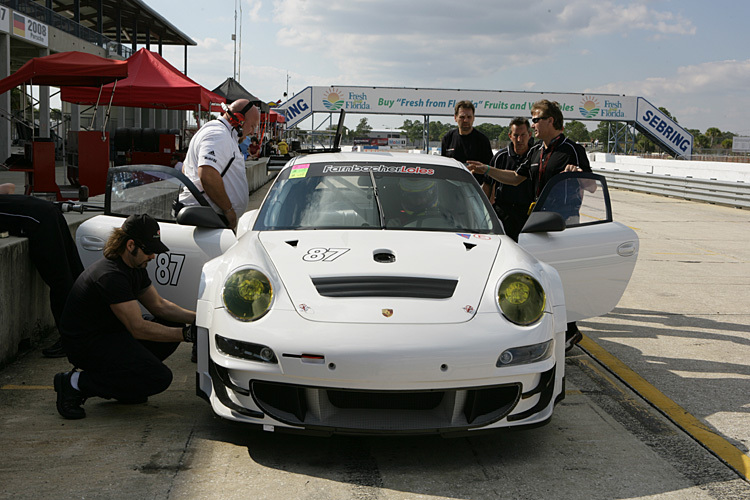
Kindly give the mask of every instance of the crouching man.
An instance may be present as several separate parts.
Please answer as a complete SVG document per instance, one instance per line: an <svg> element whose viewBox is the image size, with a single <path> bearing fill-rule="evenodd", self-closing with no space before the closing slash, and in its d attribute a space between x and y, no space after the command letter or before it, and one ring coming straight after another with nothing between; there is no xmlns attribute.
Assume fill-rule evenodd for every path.
<svg viewBox="0 0 750 500"><path fill-rule="evenodd" d="M182 341L195 342L195 313L162 298L151 283L146 270L147 265L159 253L167 252L168 248L161 242L158 222L146 214L129 216L120 228L113 229L104 249L104 258L87 268L75 281L63 312L60 329L64 348L69 360L75 366L72 371L55 375L54 386L57 396L57 411L66 419L80 419L86 416L82 405L87 398L98 397L117 400L124 403L144 403L148 397L165 391L172 382L172 372L162 361L174 352ZM165 324L144 319L139 306L139 302L160 321Z"/></svg>

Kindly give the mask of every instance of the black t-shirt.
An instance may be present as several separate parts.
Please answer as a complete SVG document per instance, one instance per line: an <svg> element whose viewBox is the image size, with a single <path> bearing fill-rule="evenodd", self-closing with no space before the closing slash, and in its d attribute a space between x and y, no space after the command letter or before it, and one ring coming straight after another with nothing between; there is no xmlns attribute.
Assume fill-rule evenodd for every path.
<svg viewBox="0 0 750 500"><path fill-rule="evenodd" d="M580 167L582 171L591 172L590 164L584 148L579 144L566 138L563 133L551 140L549 148L545 148L543 141L533 147L529 154L529 161L518 169L517 173L531 179L534 187L534 197L537 198L549 180L555 175L564 171L565 167L570 164Z"/></svg>
<svg viewBox="0 0 750 500"><path fill-rule="evenodd" d="M484 164L488 164L492 158L493 154L489 139L474 127L469 134L463 135L459 134L458 129L453 129L444 135L441 142L441 155L453 158L463 163L469 160L479 161ZM482 183L482 176L476 174L475 177L480 184Z"/></svg>
<svg viewBox="0 0 750 500"><path fill-rule="evenodd" d="M521 184L514 186L497 182L492 182L495 189L495 205L512 205L528 209L528 207L534 199L532 185L532 181L527 178ZM529 149L522 155L518 155L514 150L511 144L509 146L498 151L489 163L490 166L504 170L518 171L531 154L531 149Z"/></svg>
<svg viewBox="0 0 750 500"><path fill-rule="evenodd" d="M77 279L69 295L61 320L60 329L62 335L71 338L84 338L96 335L105 335L117 331L127 331L111 309L110 305L135 300L152 284L145 269L130 268L121 258L114 260L102 258L84 271Z"/></svg>

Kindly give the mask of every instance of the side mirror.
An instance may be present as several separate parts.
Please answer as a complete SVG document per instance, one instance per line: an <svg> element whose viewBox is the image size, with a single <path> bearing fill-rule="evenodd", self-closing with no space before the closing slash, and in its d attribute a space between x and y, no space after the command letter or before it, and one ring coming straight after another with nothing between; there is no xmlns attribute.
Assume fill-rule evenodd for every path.
<svg viewBox="0 0 750 500"><path fill-rule="evenodd" d="M558 232L563 231L566 227L566 223L562 216L556 212L540 211L542 212L532 212L524 226L521 232L522 233Z"/></svg>
<svg viewBox="0 0 750 500"><path fill-rule="evenodd" d="M252 229L258 216L259 210L255 209L256 210L251 210L243 214L240 218L238 222L236 235L238 239L244 234Z"/></svg>
<svg viewBox="0 0 750 500"><path fill-rule="evenodd" d="M205 206L186 206L181 209L177 215L176 222L181 225L187 225L205 228L215 228L226 229L227 225L211 207Z"/></svg>

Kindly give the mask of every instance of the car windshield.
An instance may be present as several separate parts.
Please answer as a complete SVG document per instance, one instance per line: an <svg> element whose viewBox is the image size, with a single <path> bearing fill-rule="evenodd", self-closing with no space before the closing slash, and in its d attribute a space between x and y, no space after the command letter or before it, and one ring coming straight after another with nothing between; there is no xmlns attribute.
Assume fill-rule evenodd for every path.
<svg viewBox="0 0 750 500"><path fill-rule="evenodd" d="M501 226L477 183L469 172L453 167L433 165L359 162L361 163L341 163L332 164L318 163L299 164L284 170L270 192L260 212L254 230L326 229L381 229L443 231L470 233L502 233Z"/></svg>

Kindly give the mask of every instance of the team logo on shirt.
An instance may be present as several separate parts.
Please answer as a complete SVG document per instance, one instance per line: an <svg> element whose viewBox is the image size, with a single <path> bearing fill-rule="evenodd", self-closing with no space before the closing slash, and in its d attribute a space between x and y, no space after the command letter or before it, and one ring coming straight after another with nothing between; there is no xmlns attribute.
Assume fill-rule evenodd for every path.
<svg viewBox="0 0 750 500"><path fill-rule="evenodd" d="M598 115L599 111L600 111L599 104L596 98L591 96L584 96L581 102L581 106L579 108L581 115L585 118L589 119L593 118Z"/></svg>

